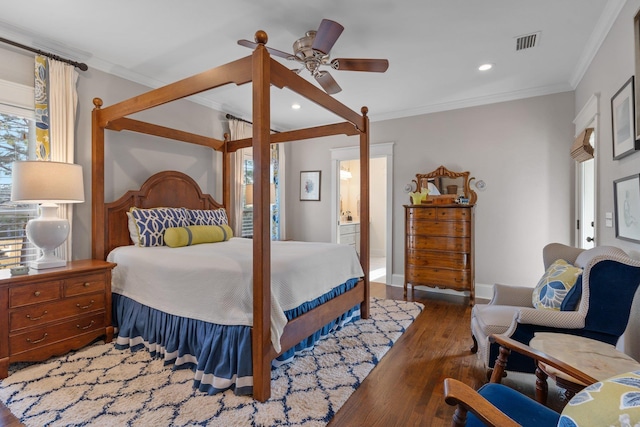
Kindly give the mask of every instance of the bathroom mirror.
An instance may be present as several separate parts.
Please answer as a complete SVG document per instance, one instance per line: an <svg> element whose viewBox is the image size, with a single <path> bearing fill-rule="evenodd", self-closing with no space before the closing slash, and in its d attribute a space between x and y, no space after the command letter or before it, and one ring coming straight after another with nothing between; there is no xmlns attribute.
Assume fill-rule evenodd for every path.
<svg viewBox="0 0 640 427"><path fill-rule="evenodd" d="M422 188L429 188L429 193L426 200L421 203L434 203L438 204L447 203L454 203L455 199L462 196L468 199L470 204L475 204L478 195L471 188L471 181L476 178L469 176L471 172L453 172L442 166L433 171L425 174L416 174L416 178L412 181L417 192L421 192Z"/></svg>

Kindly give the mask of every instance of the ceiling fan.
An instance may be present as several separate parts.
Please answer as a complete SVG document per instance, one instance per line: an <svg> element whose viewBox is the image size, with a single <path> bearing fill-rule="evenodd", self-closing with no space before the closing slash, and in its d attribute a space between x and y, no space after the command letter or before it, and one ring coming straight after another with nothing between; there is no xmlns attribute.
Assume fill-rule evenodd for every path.
<svg viewBox="0 0 640 427"><path fill-rule="evenodd" d="M343 25L331 20L323 19L317 31L307 31L305 36L293 42L293 54L267 47L268 52L272 55L299 62L305 66L292 71L300 73L305 67L328 94L336 94L342 90L328 71L320 70L320 66L328 66L335 70L350 71L385 72L389 64L387 59L370 59L340 58L330 59L330 51L344 29ZM255 48L259 44L245 39L237 41L239 45L251 48Z"/></svg>

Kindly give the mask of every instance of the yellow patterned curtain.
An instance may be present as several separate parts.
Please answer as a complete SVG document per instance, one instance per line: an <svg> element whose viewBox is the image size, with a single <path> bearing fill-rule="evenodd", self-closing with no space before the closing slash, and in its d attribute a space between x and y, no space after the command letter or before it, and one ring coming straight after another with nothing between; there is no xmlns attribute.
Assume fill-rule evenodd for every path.
<svg viewBox="0 0 640 427"><path fill-rule="evenodd" d="M35 59L35 79L34 83L35 91L36 144L35 155L37 160L70 163L74 163L75 125L77 106L77 84L78 74L74 67L65 63L38 55ZM56 255L63 259L72 260L72 231L63 245L56 249ZM73 204L59 205L58 217L68 219L72 228L73 222Z"/></svg>
<svg viewBox="0 0 640 427"><path fill-rule="evenodd" d="M35 152L37 160L50 160L49 114L48 87L48 61L46 57L38 55L35 59L35 111L36 133L36 148Z"/></svg>

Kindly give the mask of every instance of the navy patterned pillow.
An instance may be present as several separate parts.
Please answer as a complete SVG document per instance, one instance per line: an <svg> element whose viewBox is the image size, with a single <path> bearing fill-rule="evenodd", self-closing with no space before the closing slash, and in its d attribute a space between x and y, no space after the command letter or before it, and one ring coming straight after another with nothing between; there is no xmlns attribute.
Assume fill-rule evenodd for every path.
<svg viewBox="0 0 640 427"><path fill-rule="evenodd" d="M195 210L187 209L188 214L190 221L190 225L223 225L228 224L228 220L225 208L219 208L221 209L209 210Z"/></svg>
<svg viewBox="0 0 640 427"><path fill-rule="evenodd" d="M138 234L138 246L150 247L153 246L164 246L164 233L167 228L176 227L185 227L189 225L189 217L186 209L182 208L168 208L164 207L148 209L134 208L130 210L131 216L135 222Z"/></svg>

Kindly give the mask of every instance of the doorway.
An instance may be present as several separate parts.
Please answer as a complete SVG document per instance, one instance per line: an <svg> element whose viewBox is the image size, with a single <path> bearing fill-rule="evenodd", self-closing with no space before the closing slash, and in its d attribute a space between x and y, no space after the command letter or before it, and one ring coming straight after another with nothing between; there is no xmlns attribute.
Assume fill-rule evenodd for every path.
<svg viewBox="0 0 640 427"><path fill-rule="evenodd" d="M382 282L392 284L392 211L393 143L385 143L370 145L370 229L370 281ZM332 242L350 244L359 249L359 229L364 225L359 222L360 210L359 185L360 181L359 147L348 147L331 150L332 166Z"/></svg>
<svg viewBox="0 0 640 427"><path fill-rule="evenodd" d="M597 245L597 213L596 205L597 195L597 167L596 163L598 139L599 95L592 95L576 117L574 121L577 136L588 128L594 128L589 138L589 143L593 148L594 158L581 162L576 163L575 174L575 216L574 224L575 228L574 243L576 247L588 249Z"/></svg>

